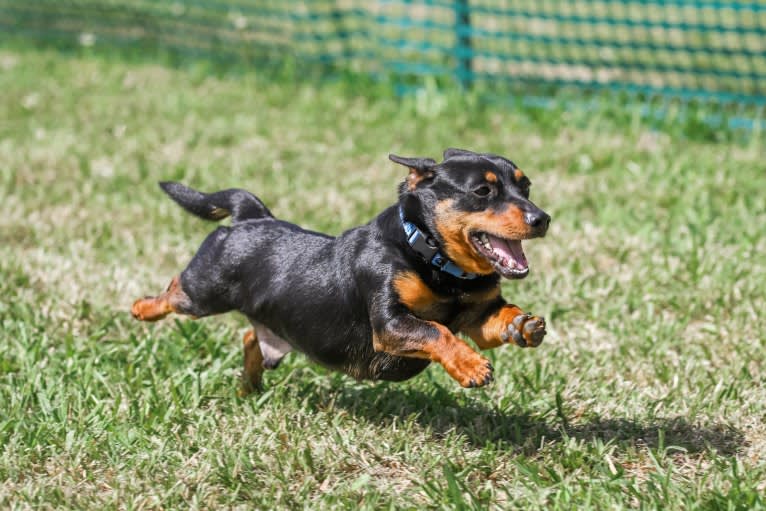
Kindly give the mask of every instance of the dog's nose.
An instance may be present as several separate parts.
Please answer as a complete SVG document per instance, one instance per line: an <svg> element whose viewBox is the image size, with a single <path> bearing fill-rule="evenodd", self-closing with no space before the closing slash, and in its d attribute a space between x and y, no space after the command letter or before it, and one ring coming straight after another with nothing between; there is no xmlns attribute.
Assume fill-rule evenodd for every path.
<svg viewBox="0 0 766 511"><path fill-rule="evenodd" d="M546 232L550 223L551 217L540 209L530 212L526 212L524 216L525 222L531 227L538 229L543 232Z"/></svg>

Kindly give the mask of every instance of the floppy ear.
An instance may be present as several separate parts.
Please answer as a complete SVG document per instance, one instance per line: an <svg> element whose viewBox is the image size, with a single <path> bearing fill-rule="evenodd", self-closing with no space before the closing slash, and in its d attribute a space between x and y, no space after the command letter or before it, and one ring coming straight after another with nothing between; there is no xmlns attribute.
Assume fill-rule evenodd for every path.
<svg viewBox="0 0 766 511"><path fill-rule="evenodd" d="M457 148L449 148L444 151L443 156L445 160L449 158L454 156L465 155L473 155L478 154L471 151Z"/></svg>
<svg viewBox="0 0 766 511"><path fill-rule="evenodd" d="M410 172L407 178L407 183L410 190L414 190L417 185L422 181L433 177L434 173L433 167L436 165L436 161L430 158L407 158L398 156L393 154L389 154L389 159L394 162L408 167Z"/></svg>

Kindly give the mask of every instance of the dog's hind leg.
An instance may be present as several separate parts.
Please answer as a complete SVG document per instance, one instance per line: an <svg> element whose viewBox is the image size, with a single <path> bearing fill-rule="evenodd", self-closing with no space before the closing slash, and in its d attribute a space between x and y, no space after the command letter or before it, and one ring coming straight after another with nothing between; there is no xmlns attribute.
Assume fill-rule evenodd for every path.
<svg viewBox="0 0 766 511"><path fill-rule="evenodd" d="M243 302L242 286L236 277L240 271L238 263L225 256L233 250L227 244L231 228L220 227L208 235L186 268L172 280L165 292L156 297L146 297L135 301L131 310L133 316L140 321L158 321L172 312L197 318L237 310Z"/></svg>
<svg viewBox="0 0 766 511"><path fill-rule="evenodd" d="M248 330L243 338L244 366L242 376L242 380L239 395L243 397L257 390L261 390L262 386L262 379L264 370L263 361L263 357L257 336L254 330Z"/></svg>
<svg viewBox="0 0 766 511"><path fill-rule="evenodd" d="M197 316L200 314L195 314L193 302L181 287L179 276L175 276L164 293L154 297L146 297L136 300L133 304L131 310L133 317L139 320L152 322L157 321L165 317L172 312L193 316Z"/></svg>
<svg viewBox="0 0 766 511"><path fill-rule="evenodd" d="M292 352L292 347L285 341L263 325L256 322L252 322L254 328L246 333L243 339L244 363L242 378L242 385L239 392L242 397L262 388L263 373L267 369L275 369L287 353Z"/></svg>

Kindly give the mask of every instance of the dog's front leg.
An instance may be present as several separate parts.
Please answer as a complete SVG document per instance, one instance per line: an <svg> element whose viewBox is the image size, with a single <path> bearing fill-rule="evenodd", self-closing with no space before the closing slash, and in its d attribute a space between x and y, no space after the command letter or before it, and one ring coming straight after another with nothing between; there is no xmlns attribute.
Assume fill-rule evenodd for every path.
<svg viewBox="0 0 766 511"><path fill-rule="evenodd" d="M373 345L375 350L397 356L426 359L441 364L450 376L464 387L477 387L485 385L493 380L493 368L488 359L479 354L466 343L457 337L445 326L436 322L421 320L408 313L404 312L374 321Z"/></svg>
<svg viewBox="0 0 766 511"><path fill-rule="evenodd" d="M506 303L503 299L498 299L478 316L476 320L460 329L466 334L482 349L490 349L511 342L521 347L536 347L542 342L546 332L544 318L527 314L515 305Z"/></svg>

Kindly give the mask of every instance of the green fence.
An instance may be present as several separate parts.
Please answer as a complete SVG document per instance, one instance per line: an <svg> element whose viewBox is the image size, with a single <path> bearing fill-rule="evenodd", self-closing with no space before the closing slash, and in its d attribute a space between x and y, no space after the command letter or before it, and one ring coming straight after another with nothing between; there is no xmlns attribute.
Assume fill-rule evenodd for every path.
<svg viewBox="0 0 766 511"><path fill-rule="evenodd" d="M401 84L414 84L425 75L454 80L467 87L480 83L492 87L512 86L536 94L565 88L578 91L616 91L662 97L761 107L766 104L766 5L765 1L669 0L441 0L405 1L319 0L306 2L266 0L130 0L0 0L0 29L6 37L27 37L67 46L118 46L146 51L157 49L195 57L233 60L248 64L294 58L295 62L396 77Z"/></svg>

